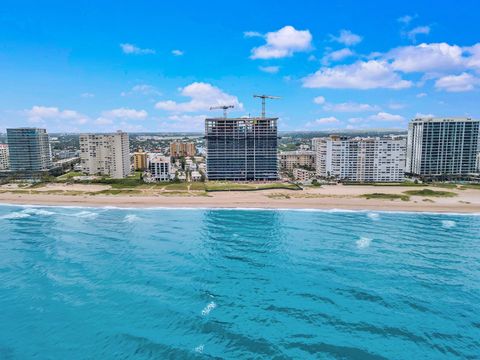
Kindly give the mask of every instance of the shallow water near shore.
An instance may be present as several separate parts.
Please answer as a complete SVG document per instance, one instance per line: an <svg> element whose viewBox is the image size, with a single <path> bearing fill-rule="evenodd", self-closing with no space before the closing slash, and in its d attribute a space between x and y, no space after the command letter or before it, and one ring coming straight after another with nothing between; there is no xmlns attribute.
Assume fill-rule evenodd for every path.
<svg viewBox="0 0 480 360"><path fill-rule="evenodd" d="M80 359L91 358L114 359L161 359L216 358L242 359L303 358L342 359L476 359L480 353L480 217L473 215L339 211L132 209L0 206L0 359Z"/></svg>

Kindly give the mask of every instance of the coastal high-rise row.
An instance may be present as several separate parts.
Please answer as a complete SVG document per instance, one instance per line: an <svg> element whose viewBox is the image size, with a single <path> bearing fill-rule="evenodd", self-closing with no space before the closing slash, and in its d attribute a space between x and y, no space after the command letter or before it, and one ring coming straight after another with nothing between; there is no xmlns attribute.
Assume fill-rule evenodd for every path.
<svg viewBox="0 0 480 360"><path fill-rule="evenodd" d="M0 170L5 170L9 169L9 156L8 145L6 144L0 144Z"/></svg>
<svg viewBox="0 0 480 360"><path fill-rule="evenodd" d="M277 150L277 118L207 118L205 122L207 176L208 180L230 180L237 181L274 180L278 179Z"/></svg>
<svg viewBox="0 0 480 360"><path fill-rule="evenodd" d="M10 129L7 129L7 137L10 165L10 170L14 171L29 172L39 172L46 171L51 168L52 164L49 137L45 129L35 128L14 128Z"/></svg>
<svg viewBox="0 0 480 360"><path fill-rule="evenodd" d="M406 139L401 137L350 138L338 136L329 136L331 137L313 139L315 150L316 148L316 168L317 176L327 178L334 178L338 180L360 182L399 182L404 180L406 149Z"/></svg>
<svg viewBox="0 0 480 360"><path fill-rule="evenodd" d="M106 175L112 178L123 178L130 174L131 170L129 147L129 137L127 133L120 131L112 134L84 134L80 135L80 155L82 171L90 175Z"/></svg>
<svg viewBox="0 0 480 360"><path fill-rule="evenodd" d="M470 118L415 118L410 122L408 132L408 147L406 172L414 176L433 179L460 179L467 178L477 172L477 157L480 150L479 139L479 130L480 120L474 120Z"/></svg>

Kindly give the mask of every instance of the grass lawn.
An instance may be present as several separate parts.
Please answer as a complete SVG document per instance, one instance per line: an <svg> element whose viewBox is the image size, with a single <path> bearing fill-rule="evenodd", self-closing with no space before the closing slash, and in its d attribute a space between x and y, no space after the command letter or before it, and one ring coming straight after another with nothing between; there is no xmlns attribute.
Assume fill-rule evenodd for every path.
<svg viewBox="0 0 480 360"><path fill-rule="evenodd" d="M63 181L72 179L74 177L78 176L82 176L83 174L82 172L76 171L71 171L69 172L57 177L56 179L59 181Z"/></svg>
<svg viewBox="0 0 480 360"><path fill-rule="evenodd" d="M191 183L190 184L190 190L195 191L205 191L205 183L203 182L193 182Z"/></svg>
<svg viewBox="0 0 480 360"><path fill-rule="evenodd" d="M375 199L392 200L396 200L398 199L404 201L409 201L410 199L408 195L401 194L397 194L377 193L372 193L368 194L364 194L359 196L368 199Z"/></svg>
<svg viewBox="0 0 480 360"><path fill-rule="evenodd" d="M415 196L434 197L452 197L457 196L457 194L453 192L445 191L439 191L428 189L424 189L420 190L409 190L404 192L404 194L411 196Z"/></svg>
<svg viewBox="0 0 480 360"><path fill-rule="evenodd" d="M205 183L206 191L240 191L251 190L274 189L285 189L296 190L300 188L297 185L288 183L267 183L263 184L247 183L223 182L213 182L209 182Z"/></svg>

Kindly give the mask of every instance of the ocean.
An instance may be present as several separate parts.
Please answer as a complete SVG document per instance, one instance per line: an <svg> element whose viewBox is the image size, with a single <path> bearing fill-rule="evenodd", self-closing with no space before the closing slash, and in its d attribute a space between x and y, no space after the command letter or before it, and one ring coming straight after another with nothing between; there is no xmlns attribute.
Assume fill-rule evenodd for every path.
<svg viewBox="0 0 480 360"><path fill-rule="evenodd" d="M480 359L480 215L344 211L165 209L137 209L0 206L0 359L368 359Z"/></svg>

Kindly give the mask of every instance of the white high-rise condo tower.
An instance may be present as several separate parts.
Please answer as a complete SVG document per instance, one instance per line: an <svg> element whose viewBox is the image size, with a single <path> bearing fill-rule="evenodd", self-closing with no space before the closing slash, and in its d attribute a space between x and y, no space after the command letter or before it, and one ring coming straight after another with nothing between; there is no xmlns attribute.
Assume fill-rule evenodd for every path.
<svg viewBox="0 0 480 360"><path fill-rule="evenodd" d="M90 175L107 175L113 178L123 178L130 174L131 170L131 164L129 150L129 137L127 133L118 130L116 133L108 134L84 134L80 135L80 155L82 171Z"/></svg>
<svg viewBox="0 0 480 360"><path fill-rule="evenodd" d="M477 165L477 157L480 150L479 139L479 131L480 121L469 118L415 118L410 122L408 132L407 161L406 172L413 176L429 179L449 180L460 179L466 179L478 172Z"/></svg>

